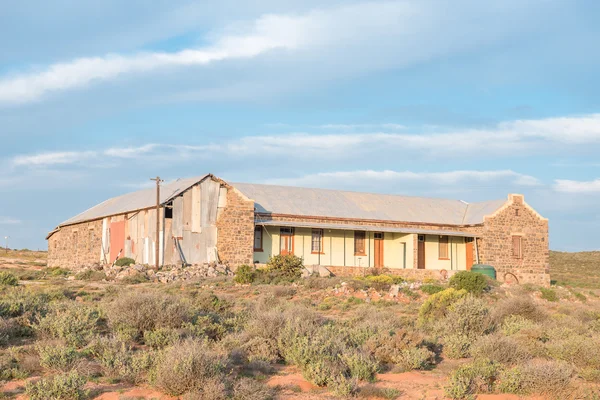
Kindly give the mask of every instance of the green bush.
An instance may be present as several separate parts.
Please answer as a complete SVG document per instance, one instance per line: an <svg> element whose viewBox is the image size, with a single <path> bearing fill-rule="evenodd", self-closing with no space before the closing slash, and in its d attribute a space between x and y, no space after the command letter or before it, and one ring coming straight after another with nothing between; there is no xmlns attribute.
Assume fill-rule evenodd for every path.
<svg viewBox="0 0 600 400"><path fill-rule="evenodd" d="M149 352L139 351L134 353L125 343L113 338L100 338L93 343L90 349L91 353L100 364L104 375L110 378L122 380L133 383L139 383L143 377L154 366L154 352Z"/></svg>
<svg viewBox="0 0 600 400"><path fill-rule="evenodd" d="M7 319L0 317L0 346L7 344L9 340L10 340L21 335L23 330L21 326L17 323L16 319Z"/></svg>
<svg viewBox="0 0 600 400"><path fill-rule="evenodd" d="M425 347L423 336L416 332L403 329L399 329L395 331L383 330L371 335L364 343L363 348L377 359L381 364L393 364L405 371L416 369L425 369L434 364L435 354Z"/></svg>
<svg viewBox="0 0 600 400"><path fill-rule="evenodd" d="M420 287L420 290L424 293L431 295L443 291L445 288L443 286L432 284L425 284Z"/></svg>
<svg viewBox="0 0 600 400"><path fill-rule="evenodd" d="M121 258L120 258L115 261L115 265L121 267L125 266L129 266L135 264L135 260L131 258L127 257L123 257Z"/></svg>
<svg viewBox="0 0 600 400"><path fill-rule="evenodd" d="M301 276L303 268L303 262L302 258L291 254L286 255L279 255L271 256L268 261L267 266L267 271L272 272L277 272L281 273L285 276L292 278L297 278Z"/></svg>
<svg viewBox="0 0 600 400"><path fill-rule="evenodd" d="M494 321L498 324L502 324L508 316L520 316L528 320L539 322L547 319L547 314L528 296L517 296L500 300L495 305L492 316Z"/></svg>
<svg viewBox="0 0 600 400"><path fill-rule="evenodd" d="M101 271L88 270L79 273L74 277L79 280L94 281L101 281L105 279L106 279L106 277L105 273Z"/></svg>
<svg viewBox="0 0 600 400"><path fill-rule="evenodd" d="M150 331L145 331L143 336L144 340L144 344L152 348L157 349L165 347L173 344L180 339L180 334L177 330L170 328L157 328L156 330Z"/></svg>
<svg viewBox="0 0 600 400"><path fill-rule="evenodd" d="M95 308L86 305L70 301L55 304L47 315L39 320L35 327L38 332L48 337L59 339L64 339L68 345L71 345L79 348L87 344L94 335L96 335L100 329L101 319L99 311Z"/></svg>
<svg viewBox="0 0 600 400"><path fill-rule="evenodd" d="M35 293L28 289L18 286L20 287L12 287L3 292L0 298L0 317L13 317L26 316L28 320L33 320L38 317L45 315L48 309L49 295L42 293Z"/></svg>
<svg viewBox="0 0 600 400"><path fill-rule="evenodd" d="M541 296L541 298L551 302L557 302L559 299L557 294L555 290L551 289L544 288L540 288Z"/></svg>
<svg viewBox="0 0 600 400"><path fill-rule="evenodd" d="M35 345L40 359L40 365L43 367L52 371L61 372L67 372L72 369L79 358L79 354L73 346L66 346L56 343L48 343L44 344Z"/></svg>
<svg viewBox="0 0 600 400"><path fill-rule="evenodd" d="M449 282L449 286L458 290L464 289L470 293L476 294L480 294L488 287L487 278L482 274L470 271L459 271L450 278Z"/></svg>
<svg viewBox="0 0 600 400"><path fill-rule="evenodd" d="M189 304L172 295L141 291L131 291L118 297L112 302L105 306L109 324L115 332L122 335L123 339L129 336L133 340L141 340L145 331L152 331L158 328L180 328L184 323L192 320L193 312Z"/></svg>
<svg viewBox="0 0 600 400"><path fill-rule="evenodd" d="M432 295L424 302L419 311L419 322L424 323L430 323L442 318L446 315L449 307L454 303L467 295L467 291L463 289L459 290L453 288L449 288Z"/></svg>
<svg viewBox="0 0 600 400"><path fill-rule="evenodd" d="M44 269L45 272L51 276L57 277L69 275L71 272L70 270L59 267L48 267Z"/></svg>
<svg viewBox="0 0 600 400"><path fill-rule="evenodd" d="M254 268L248 265L242 265L237 268L235 273L234 282L242 284L250 284L255 281L256 274Z"/></svg>
<svg viewBox="0 0 600 400"><path fill-rule="evenodd" d="M26 394L33 400L79 400L87 397L87 391L82 389L86 382L86 379L75 372L46 378L42 378L37 381L29 381L26 385Z"/></svg>
<svg viewBox="0 0 600 400"><path fill-rule="evenodd" d="M274 398L274 393L272 389L265 385L253 379L243 377L234 383L231 398L233 400L270 400ZM203 399L208 397L200 397Z"/></svg>
<svg viewBox="0 0 600 400"><path fill-rule="evenodd" d="M568 363L559 361L547 360L531 360L525 364L517 366L507 370L500 374L500 382L497 388L503 393L526 394L545 394L560 398L567 398L568 390L573 372L573 368Z"/></svg>
<svg viewBox="0 0 600 400"><path fill-rule="evenodd" d="M124 284L133 285L138 284L145 283L150 281L150 279L146 274L138 272L132 275L129 275L123 278L121 281Z"/></svg>
<svg viewBox="0 0 600 400"><path fill-rule="evenodd" d="M471 355L476 358L486 358L504 364L516 364L527 360L531 358L531 354L515 338L508 336L508 337L501 334L493 334L479 337L476 342L472 344L471 351Z"/></svg>
<svg viewBox="0 0 600 400"><path fill-rule="evenodd" d="M9 272L4 271L0 271L0 285L9 286L17 286L19 282L18 278L13 274Z"/></svg>
<svg viewBox="0 0 600 400"><path fill-rule="evenodd" d="M487 332L491 327L490 323L489 310L484 301L471 295L458 300L450 306L446 316L440 323L439 327L444 333L443 337L445 354L452 358L461 358L470 356L470 346L479 336Z"/></svg>
<svg viewBox="0 0 600 400"><path fill-rule="evenodd" d="M444 389L447 396L453 399L458 399L473 398L475 394L484 393L489 393L493 392L496 380L501 370L500 364L494 362L486 359L478 359L460 367L451 374L449 385Z"/></svg>
<svg viewBox="0 0 600 400"><path fill-rule="evenodd" d="M225 361L221 356L210 350L205 342L190 340L186 340L165 349L160 355L157 360L156 369L154 373L154 384L160 389L166 393L175 396L179 396L187 392L200 389L205 381L210 378L220 377L224 374L225 366Z"/></svg>

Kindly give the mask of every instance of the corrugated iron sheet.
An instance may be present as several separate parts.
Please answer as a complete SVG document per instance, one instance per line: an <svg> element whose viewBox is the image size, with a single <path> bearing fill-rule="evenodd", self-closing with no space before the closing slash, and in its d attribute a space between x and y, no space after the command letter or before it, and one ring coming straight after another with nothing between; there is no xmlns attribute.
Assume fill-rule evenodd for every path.
<svg viewBox="0 0 600 400"><path fill-rule="evenodd" d="M62 226L97 219L107 216L115 215L144 209L152 207L156 205L156 188L151 188L130 193L107 200L63 222L58 227ZM209 174L202 176L177 180L161 185L160 200L161 204L167 203L173 198L177 196L195 184L205 179Z"/></svg>
<svg viewBox="0 0 600 400"><path fill-rule="evenodd" d="M281 214L305 216L321 216L351 219L362 219L440 224L447 225L463 225L478 224L483 222L483 217L490 214L504 204L504 200L468 204L460 200L456 200L354 192L325 189L290 187L285 186L239 183L231 184L246 196L255 201L256 212L270 214Z"/></svg>

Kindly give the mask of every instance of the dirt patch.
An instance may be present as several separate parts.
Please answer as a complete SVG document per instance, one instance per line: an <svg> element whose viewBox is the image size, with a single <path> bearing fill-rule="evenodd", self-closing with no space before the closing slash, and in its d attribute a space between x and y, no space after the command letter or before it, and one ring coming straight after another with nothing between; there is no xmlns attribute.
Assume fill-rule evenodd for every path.
<svg viewBox="0 0 600 400"><path fill-rule="evenodd" d="M291 373L284 375L277 375L272 377L267 381L267 385L271 387L279 386L284 387L288 386L292 387L296 386L299 387L302 392L308 392L317 388L315 385L307 381L301 374L296 372L297 373Z"/></svg>

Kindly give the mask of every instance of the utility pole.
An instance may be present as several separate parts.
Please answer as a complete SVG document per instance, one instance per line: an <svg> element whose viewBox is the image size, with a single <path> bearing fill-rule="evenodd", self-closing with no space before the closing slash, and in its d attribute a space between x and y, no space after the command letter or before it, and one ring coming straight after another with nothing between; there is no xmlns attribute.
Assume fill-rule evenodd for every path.
<svg viewBox="0 0 600 400"><path fill-rule="evenodd" d="M160 183L164 181L158 176L155 178L149 178L156 182L156 234L155 257L155 266L158 271L159 265L159 257L160 235L160 218L159 220L160 212Z"/></svg>

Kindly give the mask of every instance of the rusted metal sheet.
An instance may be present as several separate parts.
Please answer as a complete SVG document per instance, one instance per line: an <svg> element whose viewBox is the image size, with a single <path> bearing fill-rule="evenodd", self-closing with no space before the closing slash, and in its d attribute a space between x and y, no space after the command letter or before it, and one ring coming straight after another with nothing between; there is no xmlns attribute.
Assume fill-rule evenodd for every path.
<svg viewBox="0 0 600 400"><path fill-rule="evenodd" d="M192 231L192 192L193 191L189 190L183 193L183 217L182 219L183 223L183 231Z"/></svg>
<svg viewBox="0 0 600 400"><path fill-rule="evenodd" d="M155 209L152 209L147 211L148 221L147 230L148 232L147 237L151 239L151 240L155 240L156 234L156 218L157 214Z"/></svg>
<svg viewBox="0 0 600 400"><path fill-rule="evenodd" d="M183 197L178 197L173 200L173 209L172 228L172 232L173 236L179 237L183 236Z"/></svg>
<svg viewBox="0 0 600 400"><path fill-rule="evenodd" d="M165 239L165 248L164 263L168 265L173 264L177 261L174 257L174 245L172 231L172 219L165 219L165 232L167 232Z"/></svg>
<svg viewBox="0 0 600 400"><path fill-rule="evenodd" d="M196 185L191 188L192 198L192 216L191 214L192 222L192 232L197 233L201 233L201 192L200 185Z"/></svg>
<svg viewBox="0 0 600 400"><path fill-rule="evenodd" d="M112 222L110 225L110 263L114 262L121 251L124 250L125 240L125 221L119 221L117 222Z"/></svg>

